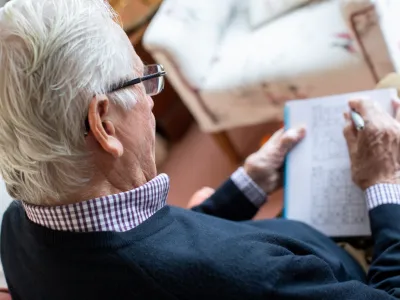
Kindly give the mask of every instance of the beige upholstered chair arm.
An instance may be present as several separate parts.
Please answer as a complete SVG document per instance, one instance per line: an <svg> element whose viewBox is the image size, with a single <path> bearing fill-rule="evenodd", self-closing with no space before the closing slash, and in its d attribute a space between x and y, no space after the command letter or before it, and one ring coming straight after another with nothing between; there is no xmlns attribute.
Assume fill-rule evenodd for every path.
<svg viewBox="0 0 400 300"><path fill-rule="evenodd" d="M392 61L390 56L385 27L382 21L382 12L376 2L371 0L340 0L342 14L348 28L349 33L354 42L354 46L364 58L376 83L387 74L388 70L393 72L392 65Z"/></svg>

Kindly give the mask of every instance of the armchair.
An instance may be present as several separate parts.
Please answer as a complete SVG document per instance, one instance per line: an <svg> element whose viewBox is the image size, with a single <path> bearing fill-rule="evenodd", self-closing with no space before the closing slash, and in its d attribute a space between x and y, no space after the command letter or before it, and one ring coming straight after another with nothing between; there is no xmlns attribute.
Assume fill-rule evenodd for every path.
<svg viewBox="0 0 400 300"><path fill-rule="evenodd" d="M283 118L283 108L286 100L313 97L370 89L385 75L394 69L382 30L375 5L369 0L301 0L306 3L255 27L249 20L253 0L246 1L230 0L165 0L146 31L144 38L144 45L156 60L167 69L170 81L195 118L201 129L212 134L231 160L237 163L241 159L228 137L227 131L232 128L279 120Z"/></svg>

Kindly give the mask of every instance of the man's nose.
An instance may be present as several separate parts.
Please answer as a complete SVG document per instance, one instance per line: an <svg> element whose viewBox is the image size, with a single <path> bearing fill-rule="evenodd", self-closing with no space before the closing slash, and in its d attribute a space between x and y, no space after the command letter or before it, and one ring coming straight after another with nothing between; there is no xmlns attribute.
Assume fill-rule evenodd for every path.
<svg viewBox="0 0 400 300"><path fill-rule="evenodd" d="M151 96L148 96L148 100L150 104L151 109L153 109L154 105L154 102Z"/></svg>

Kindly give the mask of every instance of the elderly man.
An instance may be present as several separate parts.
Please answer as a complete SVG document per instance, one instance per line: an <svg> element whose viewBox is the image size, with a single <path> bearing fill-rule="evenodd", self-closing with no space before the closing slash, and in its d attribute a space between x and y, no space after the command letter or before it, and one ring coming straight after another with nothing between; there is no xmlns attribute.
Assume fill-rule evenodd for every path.
<svg viewBox="0 0 400 300"><path fill-rule="evenodd" d="M1 255L9 288L14 299L382 299L400 295L400 189L398 180L400 144L400 123L369 102L354 101L349 104L367 120L365 131L357 132L349 120L345 131L353 167L353 180L366 191L375 246L375 255L367 277L353 259L327 237L301 223L285 220L250 221L268 194L279 187L281 166L286 152L304 137L304 129L300 128L277 132L265 146L246 160L244 167L237 170L207 201L190 211L165 205L169 184L167 174L157 175L154 160L154 118L152 114L153 101L151 96L161 92L165 73L161 66L143 66L109 7L101 0L12 0L0 11L0 171L10 194L15 199L4 216L1 238Z"/></svg>

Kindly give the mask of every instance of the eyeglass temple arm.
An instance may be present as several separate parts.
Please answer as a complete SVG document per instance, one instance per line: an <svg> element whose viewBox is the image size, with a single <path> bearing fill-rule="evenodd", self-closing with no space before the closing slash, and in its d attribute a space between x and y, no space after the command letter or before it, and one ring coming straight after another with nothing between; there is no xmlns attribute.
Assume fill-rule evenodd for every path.
<svg viewBox="0 0 400 300"><path fill-rule="evenodd" d="M160 72L152 74L147 75L140 78L139 77L140 81L140 82L155 78L167 75L165 71L160 71Z"/></svg>
<svg viewBox="0 0 400 300"><path fill-rule="evenodd" d="M137 78L127 82L122 85L120 85L116 86L111 89L111 92L113 92L120 89L140 83L140 82L167 75L166 74L166 71L161 71L159 72L141 77L142 78ZM85 120L85 135L86 137L90 129L90 125L87 117Z"/></svg>
<svg viewBox="0 0 400 300"><path fill-rule="evenodd" d="M134 79L125 83L121 85L116 86L111 89L111 92L113 92L117 90L122 89L126 87L134 85L144 81L159 77L167 75L165 71L161 71L156 73L147 75L139 78Z"/></svg>

